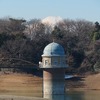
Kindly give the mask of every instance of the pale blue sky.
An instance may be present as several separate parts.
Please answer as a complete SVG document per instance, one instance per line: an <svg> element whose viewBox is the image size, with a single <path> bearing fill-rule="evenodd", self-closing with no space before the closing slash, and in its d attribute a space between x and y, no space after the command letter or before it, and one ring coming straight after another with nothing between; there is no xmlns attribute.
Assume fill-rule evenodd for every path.
<svg viewBox="0 0 100 100"><path fill-rule="evenodd" d="M19 18L23 18L27 20L33 19L35 18L39 19L37 18L44 18L50 16L59 16L66 19L68 18L69 19L83 19L91 21L99 21L100 23L100 0L0 0L0 18L10 16L10 17Z"/></svg>

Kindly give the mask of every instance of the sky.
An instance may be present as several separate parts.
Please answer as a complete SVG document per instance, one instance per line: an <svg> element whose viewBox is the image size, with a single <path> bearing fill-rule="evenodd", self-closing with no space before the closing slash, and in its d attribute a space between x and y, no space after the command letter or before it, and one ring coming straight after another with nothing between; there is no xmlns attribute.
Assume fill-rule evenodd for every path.
<svg viewBox="0 0 100 100"><path fill-rule="evenodd" d="M38 19L42 19L45 18L49 16L59 16L63 18L64 19L70 19L74 20L78 19L82 19L95 22L97 21L100 22L100 0L0 0L0 18L9 17L18 18L22 18L27 20L36 19L34 18Z"/></svg>

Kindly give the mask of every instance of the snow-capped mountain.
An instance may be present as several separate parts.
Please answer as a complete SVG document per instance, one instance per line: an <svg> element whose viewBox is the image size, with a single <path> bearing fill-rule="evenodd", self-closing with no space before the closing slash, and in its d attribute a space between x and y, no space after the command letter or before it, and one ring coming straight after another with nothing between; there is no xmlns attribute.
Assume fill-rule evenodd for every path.
<svg viewBox="0 0 100 100"><path fill-rule="evenodd" d="M54 17L56 16L49 16L47 17L43 19L42 18L42 23L45 24L49 25L53 27L58 23L61 22L63 22L63 19L59 16Z"/></svg>

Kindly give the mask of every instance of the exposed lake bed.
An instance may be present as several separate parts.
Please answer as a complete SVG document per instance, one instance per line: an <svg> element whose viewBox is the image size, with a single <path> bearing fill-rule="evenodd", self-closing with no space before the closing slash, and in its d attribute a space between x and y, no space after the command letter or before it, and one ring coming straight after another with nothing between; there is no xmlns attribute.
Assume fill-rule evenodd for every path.
<svg viewBox="0 0 100 100"><path fill-rule="evenodd" d="M0 74L0 95L0 100L7 100L5 99L8 98L6 97L12 96L13 100L14 100L14 96L18 96L22 98L23 97L30 97L22 100L31 100L30 98L31 96L32 100L41 100L38 98L42 98L42 77L38 77L34 75L30 74L27 74L23 73L25 74L15 73L8 73L4 74ZM69 100L99 100L100 96L100 85L99 87L100 82L99 79L100 81L100 74L95 74L93 75L88 75L87 77L76 76L75 77L71 79L67 79L66 82L66 92L65 96L67 99L64 99L66 100L68 99ZM10 99L11 98L7 99L8 100L12 100ZM2 96L4 97L2 98L1 98ZM3 96L5 95L7 96ZM15 100L17 100L16 98ZM34 98L35 97L37 98Z"/></svg>

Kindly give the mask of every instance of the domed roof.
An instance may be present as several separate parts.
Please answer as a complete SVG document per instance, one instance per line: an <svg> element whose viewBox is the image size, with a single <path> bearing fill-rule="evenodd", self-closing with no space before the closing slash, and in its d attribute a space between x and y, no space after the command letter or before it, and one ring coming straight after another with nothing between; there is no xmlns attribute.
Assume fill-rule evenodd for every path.
<svg viewBox="0 0 100 100"><path fill-rule="evenodd" d="M53 42L49 44L44 48L43 55L41 56L64 56L65 54L63 47L59 44L54 42Z"/></svg>

